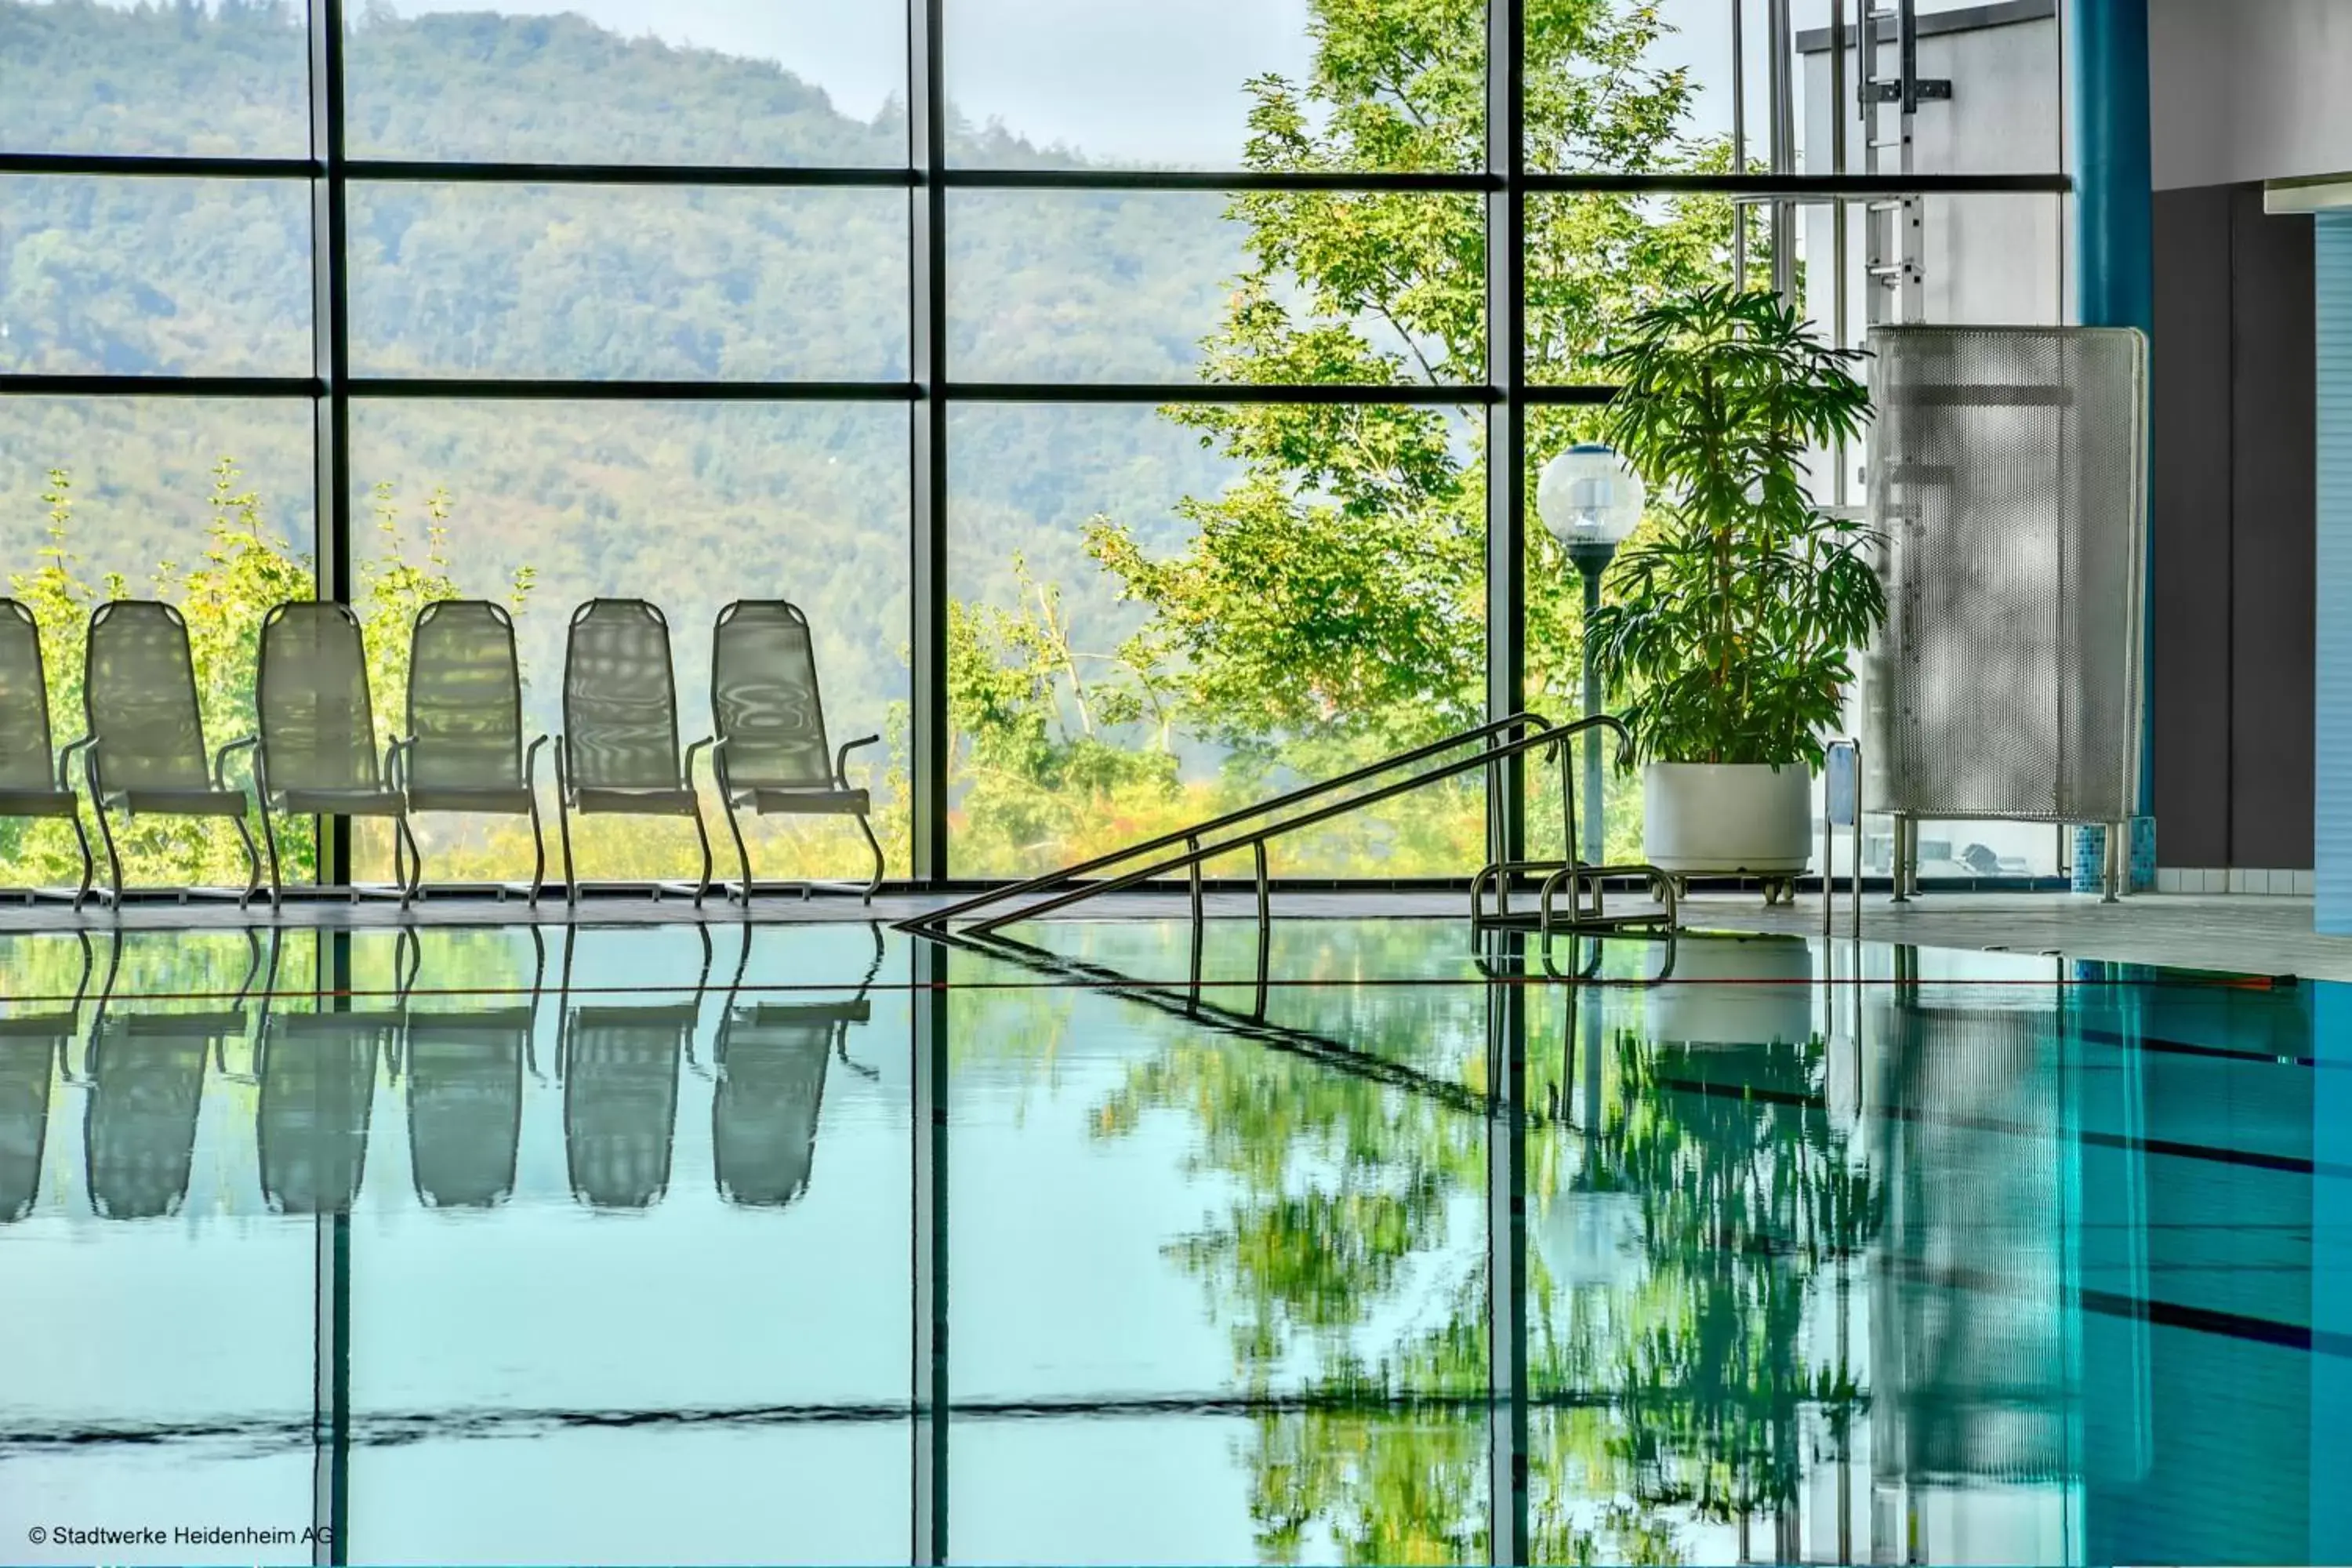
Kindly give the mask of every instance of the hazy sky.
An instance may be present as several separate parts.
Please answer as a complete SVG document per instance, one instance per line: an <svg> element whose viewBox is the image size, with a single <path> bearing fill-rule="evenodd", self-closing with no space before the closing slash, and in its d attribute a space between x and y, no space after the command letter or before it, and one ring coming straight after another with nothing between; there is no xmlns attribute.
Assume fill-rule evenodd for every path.
<svg viewBox="0 0 2352 1568"><path fill-rule="evenodd" d="M1209 167L1237 166L1244 136L1242 81L1263 71L1301 74L1308 61L1306 0L947 0L949 91L956 106L977 121L994 118L1034 142L1067 143L1099 158ZM494 9L512 14L575 12L617 30L772 59L824 89L846 112L867 118L905 84L905 5L892 0L394 0L400 11ZM1728 132L1729 0L1664 0L1661 16L1678 31L1658 46L1658 63L1689 67L1701 88L1693 130L1705 133ZM1752 135L1761 131L1763 0L1746 0ZM1799 27L1822 26L1830 0L1795 0ZM1922 10L1943 9L1966 0L1922 0Z"/></svg>

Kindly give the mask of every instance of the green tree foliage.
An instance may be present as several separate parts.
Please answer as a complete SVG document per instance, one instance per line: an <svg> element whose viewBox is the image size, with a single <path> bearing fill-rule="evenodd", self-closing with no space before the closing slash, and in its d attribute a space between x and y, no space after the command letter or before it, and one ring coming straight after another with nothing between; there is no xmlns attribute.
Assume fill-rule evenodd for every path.
<svg viewBox="0 0 2352 1568"><path fill-rule="evenodd" d="M1631 322L1626 341L1601 361L1622 378L1623 391L1607 410L1606 430L1617 447L1664 495L1666 524L1621 556L1618 601L1599 612L1594 630L1598 663L1621 700L1636 753L1666 762L1820 764L1822 731L1837 721L1852 675L1849 650L1867 640L1886 616L1883 588L1864 552L1876 538L1863 523L1822 515L1804 486L1806 454L1855 439L1869 411L1867 393L1847 370L1861 352L1829 347L1770 291L1739 292L1725 286L1647 308Z"/></svg>
<svg viewBox="0 0 2352 1568"><path fill-rule="evenodd" d="M1089 524L1087 551L1150 616L1137 646L1172 675L1183 731L1226 748L1229 783L1255 785L1276 765L1318 774L1474 723L1485 712L1485 473L1483 431L1460 410L1403 405L1226 405L1165 411L1241 471L1237 482L1179 505L1191 531L1172 554L1111 515ZM1413 193L1248 192L1232 199L1230 216L1247 226L1246 259L1201 369L1209 380L1429 385L1483 379L1486 356L1482 207L1476 202ZM1251 81L1250 168L1313 173L1478 166L1484 139L1483 5L1381 0L1311 7L1316 63L1302 83L1272 75ZM1609 195L1535 200L1528 210L1528 375L1537 382L1588 380L1635 311L1727 275L1730 207L1713 197L1659 204ZM1529 7L1528 157L1534 167L1672 172L1727 167L1726 150L1681 136L1694 89L1684 73L1643 63L1664 28L1654 6L1559 0ZM1529 530L1528 703L1555 716L1576 712L1580 609L1556 544ZM1545 409L1529 415L1530 452L1541 457L1590 430L1591 415ZM1472 790L1391 808L1402 822L1436 812L1468 830L1481 809ZM1457 830L1429 862L1412 856L1394 869L1461 869L1476 834ZM1612 801L1612 838L1627 849L1639 835L1630 796Z"/></svg>

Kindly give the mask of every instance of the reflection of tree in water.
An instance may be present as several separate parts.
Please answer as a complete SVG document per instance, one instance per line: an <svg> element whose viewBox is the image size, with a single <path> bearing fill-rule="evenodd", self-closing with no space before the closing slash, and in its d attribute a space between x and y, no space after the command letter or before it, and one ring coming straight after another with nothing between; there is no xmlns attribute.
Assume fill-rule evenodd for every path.
<svg viewBox="0 0 2352 1568"><path fill-rule="evenodd" d="M1598 1136L1592 1158L1639 1201L1647 1277L1642 1305L1595 1358L1594 1370L1617 1401L1612 1446L1626 1466L1631 1494L1644 1508L1685 1510L1697 1520L1740 1521L1789 1508L1802 1478L1801 1412L1813 1405L1841 1426L1859 1398L1849 1367L1815 1359L1801 1339L1822 1268L1857 1249L1874 1225L1875 1189L1826 1107L1822 1041L1721 1047L1645 1041L1626 1031L1616 1037L1621 1085Z"/></svg>
<svg viewBox="0 0 2352 1568"><path fill-rule="evenodd" d="M1252 1395L1304 1392L1309 1405L1260 1415L1247 1446L1260 1552L1269 1561L1295 1561L1320 1536L1349 1560L1403 1563L1480 1556L1486 1541L1483 1415L1465 1415L1458 1400L1485 1392L1484 1252L1462 1249L1448 1208L1484 1192L1485 1127L1478 1119L1386 1084L1171 1024L1162 1050L1135 1067L1093 1119L1101 1136L1126 1136L1148 1111L1186 1115L1193 1121L1189 1174L1223 1177L1235 1195L1167 1250L1203 1288L1210 1314L1231 1324L1238 1390ZM1385 1028L1331 1031L1370 1055L1457 1063L1454 1075L1482 1091L1483 1040L1431 993L1402 992ZM1320 1014L1342 1003L1318 989L1290 994L1295 1026L1328 1029ZM1381 1346L1374 1320L1400 1316L1412 1325Z"/></svg>
<svg viewBox="0 0 2352 1568"><path fill-rule="evenodd" d="M1688 1524L1747 1522L1788 1509L1801 1481L1803 1413L1817 1408L1837 1431L1860 1400L1849 1369L1807 1346L1803 1331L1823 1271L1871 1234L1877 1194L1825 1104L1821 1042L1698 1048L1617 1034L1600 1125L1590 1139L1555 1127L1531 1134L1530 1187L1557 1204L1614 1189L1638 1205L1637 1257L1616 1280L1559 1280L1529 1247L1531 1548L1538 1562L1681 1562ZM1241 1391L1265 1395L1304 1347L1315 1352L1291 1398L1257 1417L1247 1448L1261 1553L1290 1562L1324 1542L1348 1561L1404 1563L1475 1558L1486 1552L1487 1425L1480 1407L1487 1364L1483 1252L1449 1251L1448 1205L1484 1195L1485 1124L1388 1086L1195 1034L1175 1039L1136 1069L1095 1118L1098 1132L1121 1136L1148 1110L1188 1114L1197 1124L1192 1169L1228 1179L1238 1194L1169 1251L1206 1289L1212 1314L1231 1321ZM1427 1014L1352 1040L1371 1054L1426 1053ZM1483 1077L1476 1049L1455 1054L1465 1081Z"/></svg>

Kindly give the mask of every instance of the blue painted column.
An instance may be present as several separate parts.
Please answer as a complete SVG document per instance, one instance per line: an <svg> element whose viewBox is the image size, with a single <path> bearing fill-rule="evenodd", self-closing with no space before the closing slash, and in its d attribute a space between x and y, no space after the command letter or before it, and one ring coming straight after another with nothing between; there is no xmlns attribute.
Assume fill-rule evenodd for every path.
<svg viewBox="0 0 2352 1568"><path fill-rule="evenodd" d="M2316 349L2316 439L2315 748L2315 930L2325 933L2352 934L2352 210L2317 214L2314 228Z"/></svg>
<svg viewBox="0 0 2352 1568"><path fill-rule="evenodd" d="M2077 311L2082 326L2134 328L2153 338L2152 187L2147 0L2072 0L2065 6L2070 141L2074 160ZM2154 852L2152 726L2152 570L2142 584L2142 706L2138 796L2131 857L2135 888L2153 885ZM2087 853L2103 851L2105 832L2095 829L2076 835L2077 886L2081 885Z"/></svg>

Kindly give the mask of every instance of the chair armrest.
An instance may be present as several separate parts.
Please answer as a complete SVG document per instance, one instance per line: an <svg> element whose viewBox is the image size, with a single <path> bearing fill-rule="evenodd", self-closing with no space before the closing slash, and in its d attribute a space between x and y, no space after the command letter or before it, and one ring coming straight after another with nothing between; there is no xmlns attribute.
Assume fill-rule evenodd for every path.
<svg viewBox="0 0 2352 1568"><path fill-rule="evenodd" d="M877 734L870 735L843 743L837 750L835 770L836 787L845 790L849 788L845 774L846 757L854 750L878 743L882 738Z"/></svg>
<svg viewBox="0 0 2352 1568"><path fill-rule="evenodd" d="M70 760L77 752L86 751L93 745L96 736L86 735L59 749L57 758L57 772L58 786L60 792L71 793Z"/></svg>
<svg viewBox="0 0 2352 1568"><path fill-rule="evenodd" d="M258 789L258 736L250 736L224 744L216 752L212 772L215 790L226 790L226 768L231 758L239 752L253 752L257 757L252 765L257 787Z"/></svg>
<svg viewBox="0 0 2352 1568"><path fill-rule="evenodd" d="M694 765L697 755L703 751L712 751L714 754L714 778L716 774L715 749L717 743L712 737L702 737L688 744L684 753L682 770L682 783L690 792L694 787Z"/></svg>

